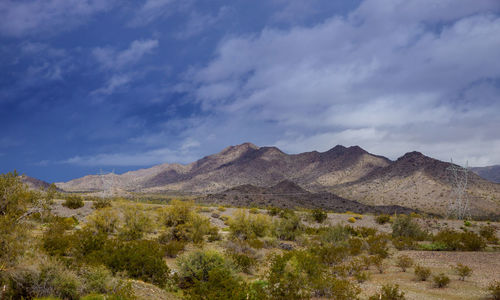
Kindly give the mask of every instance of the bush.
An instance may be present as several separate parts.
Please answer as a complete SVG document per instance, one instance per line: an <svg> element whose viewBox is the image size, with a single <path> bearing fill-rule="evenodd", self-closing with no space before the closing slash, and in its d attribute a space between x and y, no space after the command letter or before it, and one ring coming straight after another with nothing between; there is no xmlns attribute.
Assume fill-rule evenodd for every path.
<svg viewBox="0 0 500 300"><path fill-rule="evenodd" d="M250 274L252 268L256 265L258 257L256 251L247 244L243 242L239 241L235 242L231 241L228 241L225 246L226 250L226 255L232 259L236 266L244 272Z"/></svg>
<svg viewBox="0 0 500 300"><path fill-rule="evenodd" d="M321 279L324 273L324 269L321 264L314 255L306 251L290 251L280 255L275 255L271 260L271 265L267 273L266 278L269 283L269 292L272 299L306 299L311 298L314 288L323 285Z"/></svg>
<svg viewBox="0 0 500 300"><path fill-rule="evenodd" d="M208 282L210 279L210 273L214 271L220 270L224 273L232 275L234 274L234 268L231 263L224 258L220 253L209 250L198 250L182 256L177 259L177 262L179 269L180 282L181 288L190 288L198 282Z"/></svg>
<svg viewBox="0 0 500 300"><path fill-rule="evenodd" d="M453 268L458 276L459 276L460 280L464 281L466 277L469 277L472 273L472 269L469 267L465 265L458 263L457 265L453 267Z"/></svg>
<svg viewBox="0 0 500 300"><path fill-rule="evenodd" d="M293 214L294 215L285 215L285 217L276 222L275 227L275 231L276 237L282 240L287 240L291 241L295 240L297 236L298 236L302 233L303 227L301 221L299 217Z"/></svg>
<svg viewBox="0 0 500 300"><path fill-rule="evenodd" d="M440 275L435 275L433 278L433 279L435 286L439 288L443 288L447 286L450 282L450 278L443 273L438 274Z"/></svg>
<svg viewBox="0 0 500 300"><path fill-rule="evenodd" d="M380 291L376 294L370 297L369 300L402 300L406 299L404 295L406 294L404 292L399 290L399 285L395 284L395 285L388 284L382 286Z"/></svg>
<svg viewBox="0 0 500 300"><path fill-rule="evenodd" d="M82 197L77 195L68 195L67 197L66 195L65 201L62 205L71 209L76 209L80 208L84 206L84 202Z"/></svg>
<svg viewBox="0 0 500 300"><path fill-rule="evenodd" d="M280 209L276 207L272 207L268 209L267 212L270 216L275 216L279 214L280 214Z"/></svg>
<svg viewBox="0 0 500 300"><path fill-rule="evenodd" d="M141 240L129 242L115 241L109 240L105 246L101 258L108 268L114 273L121 271L126 271L129 277L139 279L159 286L164 287L167 282L170 270L163 259L164 251L160 244L154 241Z"/></svg>
<svg viewBox="0 0 500 300"><path fill-rule="evenodd" d="M32 262L29 267L21 266L15 269L10 270L7 274L7 287L4 296L8 299L29 299L37 297L43 297L54 296L65 299L79 299L79 295L81 286L81 282L77 275L68 269L57 260L43 260L40 262Z"/></svg>
<svg viewBox="0 0 500 300"><path fill-rule="evenodd" d="M232 237L244 240L251 239L257 237L263 237L269 234L271 229L271 221L269 217L261 214L257 214L253 215L249 214L242 210L238 210L235 214L233 218L229 222L229 228Z"/></svg>
<svg viewBox="0 0 500 300"><path fill-rule="evenodd" d="M94 267L87 267L82 270L81 278L83 278L85 287L85 293L89 294L94 293L107 293L109 288L110 283L112 279L111 277L111 273L106 267L102 266L96 266Z"/></svg>
<svg viewBox="0 0 500 300"><path fill-rule="evenodd" d="M402 237L411 238L417 240L422 240L425 238L426 234L420 227L417 223L413 221L412 217L409 215L399 215L394 221L392 227L392 237Z"/></svg>
<svg viewBox="0 0 500 300"><path fill-rule="evenodd" d="M355 223L356 222L356 218L352 217L350 217L350 219L349 217L347 221L350 223Z"/></svg>
<svg viewBox="0 0 500 300"><path fill-rule="evenodd" d="M110 234L114 233L117 228L119 220L118 215L114 211L109 208L105 208L97 211L92 215L88 217L88 226L97 232L101 232L103 233Z"/></svg>
<svg viewBox="0 0 500 300"><path fill-rule="evenodd" d="M144 210L142 206L132 206L127 208L123 211L124 219L124 223L122 228L120 228L120 237L126 240L137 240L143 237L144 233L149 232L152 226L152 221Z"/></svg>
<svg viewBox="0 0 500 300"><path fill-rule="evenodd" d="M484 225L486 226L481 226L479 233L481 236L489 242L495 244L499 243L498 242L498 238L496 236L496 227L495 227L491 225Z"/></svg>
<svg viewBox="0 0 500 300"><path fill-rule="evenodd" d="M391 217L389 215L385 214L380 214L382 215L378 215L375 219L376 223L382 225L391 221Z"/></svg>
<svg viewBox="0 0 500 300"><path fill-rule="evenodd" d="M430 268L425 267L417 265L418 266L415 266L414 272L417 278L417 280L421 281L425 281L430 277L431 273L431 272Z"/></svg>
<svg viewBox="0 0 500 300"><path fill-rule="evenodd" d="M111 207L111 199L109 198L98 197L100 198L96 198L93 202L93 208L95 209L99 209L104 208Z"/></svg>
<svg viewBox="0 0 500 300"><path fill-rule="evenodd" d="M70 226L62 219L57 218L54 222L50 224L48 229L43 235L42 240L42 244L45 251L50 255L65 255L69 253L71 242L70 236L66 234L66 230L70 229Z"/></svg>
<svg viewBox="0 0 500 300"><path fill-rule="evenodd" d="M352 228L349 226L344 226L340 224L337 224L337 225L321 228L319 233L320 239L323 243L336 243L343 242L348 240L352 233Z"/></svg>
<svg viewBox="0 0 500 300"><path fill-rule="evenodd" d="M170 227L184 224L190 221L193 214L194 204L192 201L188 202L188 201L173 200L170 202L170 206L165 209L163 215L163 220L166 226Z"/></svg>
<svg viewBox="0 0 500 300"><path fill-rule="evenodd" d="M414 250L418 246L417 242L413 239L408 237L394 237L396 238L392 238L392 243L395 248L400 251L403 250Z"/></svg>
<svg viewBox="0 0 500 300"><path fill-rule="evenodd" d="M440 244L445 246L445 250L456 251L456 250L471 251L478 251L484 249L486 245L483 239L478 235L472 232L458 232L451 229L444 229L434 236L433 241Z"/></svg>
<svg viewBox="0 0 500 300"><path fill-rule="evenodd" d="M179 241L174 241L171 241L164 245L164 247L165 255L171 258L173 258L177 257L179 253L183 251L185 247L185 242Z"/></svg>
<svg viewBox="0 0 500 300"><path fill-rule="evenodd" d="M402 255L397 258L396 265L404 272L406 272L406 269L411 267L414 263L412 258L411 258L406 255Z"/></svg>
<svg viewBox="0 0 500 300"><path fill-rule="evenodd" d="M376 234L378 235L371 236L366 239L366 241L368 245L368 250L369 254L373 255L377 255L383 258L387 258L389 254L387 244L389 240L387 236L384 234Z"/></svg>
<svg viewBox="0 0 500 300"><path fill-rule="evenodd" d="M322 223L326 220L328 216L326 212L321 209L317 208L319 209L314 209L311 213L311 215L312 219L316 221L318 223Z"/></svg>
<svg viewBox="0 0 500 300"><path fill-rule="evenodd" d="M492 299L496 300L500 300L500 281L494 281L496 282L492 282L489 286L488 289L490 292Z"/></svg>

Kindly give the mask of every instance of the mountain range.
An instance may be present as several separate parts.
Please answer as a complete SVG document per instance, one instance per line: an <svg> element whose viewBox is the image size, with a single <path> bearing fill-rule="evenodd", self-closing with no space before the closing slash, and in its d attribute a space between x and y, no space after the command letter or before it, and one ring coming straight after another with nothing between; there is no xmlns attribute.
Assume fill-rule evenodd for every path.
<svg viewBox="0 0 500 300"><path fill-rule="evenodd" d="M74 192L90 192L110 189L118 193L134 192L149 193L182 193L200 195L220 193L232 188L244 185L251 185L257 187L272 187L285 180L290 181L309 192L316 193L328 192L344 199L354 200L367 205L386 206L397 205L432 213L445 213L450 200L454 199L452 177L448 169L451 164L428 157L418 152L407 153L395 161L368 152L357 146L345 147L339 145L325 152L314 151L297 154L287 154L275 147L259 147L250 143L245 143L240 145L227 147L219 153L208 156L189 164L163 164L122 174L91 175L65 182L55 183L62 190ZM494 214L500 213L500 185L484 179L472 172L468 172L468 194L472 211L475 215Z"/></svg>
<svg viewBox="0 0 500 300"><path fill-rule="evenodd" d="M493 165L495 166L479 167L474 167L470 168L471 170L480 176L488 180L496 183L500 183L500 165Z"/></svg>

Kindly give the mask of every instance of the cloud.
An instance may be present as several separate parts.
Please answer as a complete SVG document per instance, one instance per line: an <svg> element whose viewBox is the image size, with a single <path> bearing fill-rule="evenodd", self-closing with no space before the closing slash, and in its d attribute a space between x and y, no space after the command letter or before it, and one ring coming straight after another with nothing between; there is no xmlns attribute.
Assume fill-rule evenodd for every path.
<svg viewBox="0 0 500 300"><path fill-rule="evenodd" d="M190 13L187 21L182 30L176 34L176 37L180 39L187 39L197 35L209 29L221 20L228 14L229 8L223 5L218 11L216 15L206 14L202 14L195 12Z"/></svg>
<svg viewBox="0 0 500 300"><path fill-rule="evenodd" d="M132 18L129 22L128 25L132 27L136 27L145 26L156 21L160 19L169 17L176 13L180 12L180 11L184 12L191 8L194 1L190 0L146 0L135 12Z"/></svg>
<svg viewBox="0 0 500 300"><path fill-rule="evenodd" d="M147 40L137 40L133 41L127 49L120 51L114 49L109 47L98 47L93 49L92 53L97 61L100 63L103 68L108 69L112 69L116 70L125 68L130 66L138 62L143 56L151 53L159 44L158 40L149 39Z"/></svg>
<svg viewBox="0 0 500 300"><path fill-rule="evenodd" d="M102 154L98 154L94 156L76 156L61 162L65 164L70 164L84 166L148 166L169 162L188 163L197 159L186 150L184 151L177 151L166 148L159 148L157 149L135 153L122 153Z"/></svg>
<svg viewBox="0 0 500 300"><path fill-rule="evenodd" d="M500 121L494 112L500 111L499 93L500 61L496 58L500 52L500 3L496 1L438 1L366 0L354 11L346 17L335 16L314 26L296 26L290 29L266 28L256 35L234 36L221 41L212 60L203 67L186 71L184 86L212 120L207 120L183 133L203 143L208 132L218 137L219 144L238 139L238 133L259 143L281 145L285 150L296 152L317 149L324 150L341 142L348 145L358 144L376 152L394 158L408 151L418 149L432 156L448 160L450 156L464 159L468 156L478 164L500 162L500 154L492 150L500 141L500 135L492 128L500 128ZM262 135L263 132L274 132L274 136Z"/></svg>
<svg viewBox="0 0 500 300"><path fill-rule="evenodd" d="M129 83L132 79L131 75L129 74L116 74L118 75L113 75L108 81L105 86L95 90L90 93L93 95L108 95L112 94L119 88L124 86Z"/></svg>
<svg viewBox="0 0 500 300"><path fill-rule="evenodd" d="M7 36L21 37L27 35L32 35L40 33L52 33L67 30L84 22L90 17L98 13L106 11L112 7L114 0L54 0L36 1L38 0L22 1L5 0L0 2L0 34Z"/></svg>

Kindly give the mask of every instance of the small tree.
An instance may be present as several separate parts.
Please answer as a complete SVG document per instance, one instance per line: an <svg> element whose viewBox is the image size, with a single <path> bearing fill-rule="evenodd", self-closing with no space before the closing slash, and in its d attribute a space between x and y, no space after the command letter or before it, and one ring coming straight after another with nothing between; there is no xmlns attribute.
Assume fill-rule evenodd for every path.
<svg viewBox="0 0 500 300"><path fill-rule="evenodd" d="M436 287L441 288L443 288L447 286L450 282L450 278L446 275L443 273L438 274L440 275L435 275L433 278L434 283Z"/></svg>
<svg viewBox="0 0 500 300"><path fill-rule="evenodd" d="M496 282L492 282L488 288L489 292L490 291L492 299L496 300L500 300L500 281L494 281Z"/></svg>
<svg viewBox="0 0 500 300"><path fill-rule="evenodd" d="M404 292L399 290L399 285L394 285L388 284L382 286L380 291L376 294L370 297L369 300L402 300L406 299L404 295L406 294Z"/></svg>
<svg viewBox="0 0 500 300"><path fill-rule="evenodd" d="M431 274L431 270L428 268L421 266L417 265L414 270L414 272L416 276L419 281L426 281L429 277Z"/></svg>
<svg viewBox="0 0 500 300"><path fill-rule="evenodd" d="M413 259L406 255L402 255L397 258L396 264L400 269L401 267L402 272L406 272L406 269L411 267L412 265L413 267Z"/></svg>
<svg viewBox="0 0 500 300"><path fill-rule="evenodd" d="M323 223L327 218L327 213L323 211L324 210L317 208L319 209L314 209L311 213L312 218L318 223Z"/></svg>
<svg viewBox="0 0 500 300"><path fill-rule="evenodd" d="M460 263L457 264L457 265L453 267L453 268L458 276L459 276L460 280L464 281L466 277L469 277L472 273L472 269L469 267Z"/></svg>

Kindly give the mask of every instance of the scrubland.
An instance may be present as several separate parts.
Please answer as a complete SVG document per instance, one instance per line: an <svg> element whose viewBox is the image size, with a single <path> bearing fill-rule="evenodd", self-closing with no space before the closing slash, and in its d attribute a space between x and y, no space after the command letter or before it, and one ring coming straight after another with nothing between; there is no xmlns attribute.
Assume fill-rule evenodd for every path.
<svg viewBox="0 0 500 300"><path fill-rule="evenodd" d="M16 174L3 174L0 179L0 299L255 299L500 299L500 268L499 223L473 220L463 221L416 215L366 215L298 209L213 207L196 204L188 199L162 199L157 202L116 198L110 199L73 194L61 194L52 189L42 192L28 191L18 180Z"/></svg>

